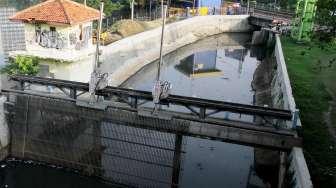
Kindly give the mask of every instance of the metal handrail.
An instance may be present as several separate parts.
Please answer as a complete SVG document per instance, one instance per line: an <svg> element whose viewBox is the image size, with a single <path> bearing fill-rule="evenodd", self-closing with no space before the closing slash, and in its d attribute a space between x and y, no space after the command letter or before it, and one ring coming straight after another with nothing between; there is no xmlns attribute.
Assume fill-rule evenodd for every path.
<svg viewBox="0 0 336 188"><path fill-rule="evenodd" d="M206 115L206 110L228 111L238 113L252 115L257 115L269 117L272 117L276 119L291 120L292 118L292 112L288 110L272 108L267 107L244 104L228 102L205 99L199 98L189 97L177 95L169 95L168 98L162 101L163 104L172 104L186 106L190 106L200 108L200 117L205 119ZM27 76L16 75L14 76L10 76L10 79L21 83L21 88L24 88L24 83L38 84L41 85L53 86L61 88L66 88L70 90L73 94L73 98L76 98L76 91L82 91L89 92L89 84L87 83L77 82L65 80L47 78ZM153 101L152 93L148 91L143 91L131 89L110 86L97 91L96 95L103 96L110 96L114 95L128 97L132 98L135 103L133 106L136 107L138 100L144 100Z"/></svg>

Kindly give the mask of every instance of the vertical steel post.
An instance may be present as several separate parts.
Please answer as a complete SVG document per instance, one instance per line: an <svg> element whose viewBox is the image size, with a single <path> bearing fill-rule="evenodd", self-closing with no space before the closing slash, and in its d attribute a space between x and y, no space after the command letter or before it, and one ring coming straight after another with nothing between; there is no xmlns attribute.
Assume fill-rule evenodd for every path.
<svg viewBox="0 0 336 188"><path fill-rule="evenodd" d="M179 181L180 170L181 160L182 146L182 142L183 136L180 134L176 134L175 137L175 144L173 160L173 169L172 178L171 187L174 188L178 187Z"/></svg>
<svg viewBox="0 0 336 188"><path fill-rule="evenodd" d="M299 116L299 109L295 109L295 111L293 113L292 125L292 129L296 129Z"/></svg>
<svg viewBox="0 0 336 188"><path fill-rule="evenodd" d="M167 7L166 5L163 5L163 0L161 0L162 17L162 30L161 34L160 51L160 60L158 64L157 80L160 80L161 65L163 62L163 47L164 35L165 23Z"/></svg>
<svg viewBox="0 0 336 188"><path fill-rule="evenodd" d="M100 39L102 24L103 12L104 6L104 2L101 2L100 9L100 15L98 29L97 33L96 50L95 60L94 65L94 70L93 68L94 72L96 68L99 67L99 53L100 43Z"/></svg>
<svg viewBox="0 0 336 188"><path fill-rule="evenodd" d="M73 99L77 99L77 90L72 88L70 90L70 97Z"/></svg>
<svg viewBox="0 0 336 188"><path fill-rule="evenodd" d="M205 119L206 115L206 108L205 107L201 107L200 110L200 111L199 115L201 119Z"/></svg>

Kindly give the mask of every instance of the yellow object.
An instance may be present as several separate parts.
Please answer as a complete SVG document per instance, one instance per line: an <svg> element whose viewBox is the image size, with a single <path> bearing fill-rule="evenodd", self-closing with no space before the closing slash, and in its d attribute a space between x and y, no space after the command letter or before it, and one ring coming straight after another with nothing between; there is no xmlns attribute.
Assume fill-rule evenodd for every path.
<svg viewBox="0 0 336 188"><path fill-rule="evenodd" d="M202 16L208 15L208 7L200 7L199 11L199 15Z"/></svg>
<svg viewBox="0 0 336 188"><path fill-rule="evenodd" d="M102 33L101 34L101 38L104 42L107 38L108 36L108 33L106 32Z"/></svg>

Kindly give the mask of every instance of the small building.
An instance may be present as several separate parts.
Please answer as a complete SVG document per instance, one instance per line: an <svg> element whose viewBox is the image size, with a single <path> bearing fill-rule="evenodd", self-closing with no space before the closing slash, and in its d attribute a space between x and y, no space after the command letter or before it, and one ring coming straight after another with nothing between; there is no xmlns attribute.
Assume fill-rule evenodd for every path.
<svg viewBox="0 0 336 188"><path fill-rule="evenodd" d="M19 21L24 23L25 33L25 38L26 50L13 52L10 56L23 55L32 56L41 58L41 63L46 65L51 73L51 77L80 81L87 81L92 70L92 66L87 65L93 63L92 57L95 51L92 39L92 33L93 21L99 19L99 11L85 5L69 0L48 0L46 1L18 12L14 16L10 17L10 21ZM50 59L54 59L56 63L54 64L50 63ZM84 74L81 78L77 77L79 73ZM43 61L43 59L48 59L48 61ZM82 63L86 61L86 65ZM46 70L45 66L42 70Z"/></svg>

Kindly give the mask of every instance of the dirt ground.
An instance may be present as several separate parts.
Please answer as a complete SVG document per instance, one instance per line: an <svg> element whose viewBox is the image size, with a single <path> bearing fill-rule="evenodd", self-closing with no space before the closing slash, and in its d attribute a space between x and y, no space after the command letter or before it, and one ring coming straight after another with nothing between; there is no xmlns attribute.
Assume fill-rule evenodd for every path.
<svg viewBox="0 0 336 188"><path fill-rule="evenodd" d="M124 20L120 20L114 24L104 32L102 34L102 41L103 45L107 45L111 43L119 40L126 37L139 33L159 27L162 25L162 20L160 19L155 20L151 21L136 21L138 20L133 21L128 19ZM168 18L166 23L170 23L176 21L176 17L170 17L172 18Z"/></svg>

